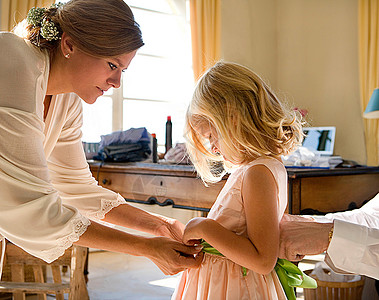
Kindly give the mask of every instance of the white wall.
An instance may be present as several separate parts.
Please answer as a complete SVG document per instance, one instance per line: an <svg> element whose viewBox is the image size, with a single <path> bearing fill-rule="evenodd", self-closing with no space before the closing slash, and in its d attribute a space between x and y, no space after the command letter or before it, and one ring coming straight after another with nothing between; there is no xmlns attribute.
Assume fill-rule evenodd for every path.
<svg viewBox="0 0 379 300"><path fill-rule="evenodd" d="M280 96L285 98L296 106L309 110L308 122L313 126L337 126L335 153L346 159L352 159L364 164L366 160L363 127L359 97L358 34L358 4L356 0L222 0L222 51L223 59L240 63L250 67L265 78Z"/></svg>

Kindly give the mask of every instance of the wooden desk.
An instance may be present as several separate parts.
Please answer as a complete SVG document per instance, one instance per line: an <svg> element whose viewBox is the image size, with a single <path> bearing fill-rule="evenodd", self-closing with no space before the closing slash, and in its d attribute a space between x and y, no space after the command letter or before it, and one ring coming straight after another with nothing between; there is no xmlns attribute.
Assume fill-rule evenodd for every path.
<svg viewBox="0 0 379 300"><path fill-rule="evenodd" d="M133 163L115 164L107 163L101 166L99 162L90 162L90 168L94 176L99 182L103 186L121 194L127 201L148 204L171 205L175 208L189 209L208 212L225 182L225 178L216 184L206 187L196 174L192 166L182 165L169 165L146 163ZM364 202L374 197L379 191L379 167L367 168L361 168L321 170L317 169L288 169L288 187L289 205L287 211L292 214L317 213L323 213L339 211L360 207Z"/></svg>
<svg viewBox="0 0 379 300"><path fill-rule="evenodd" d="M208 212L209 210L226 181L224 180L207 188L201 180L197 178L195 170L192 166L184 165L171 165L147 163L133 163L115 164L107 163L99 168L100 163L90 163L90 168L94 177L98 180L99 184L105 187L121 194L127 201L148 204L157 204L161 206L171 205L175 208L182 208Z"/></svg>
<svg viewBox="0 0 379 300"><path fill-rule="evenodd" d="M288 212L292 214L324 214L329 212L333 212L349 210L361 207L366 201L372 199L379 191L379 167L361 167L357 168L348 168L328 169L324 170L320 169L287 169L288 177Z"/></svg>

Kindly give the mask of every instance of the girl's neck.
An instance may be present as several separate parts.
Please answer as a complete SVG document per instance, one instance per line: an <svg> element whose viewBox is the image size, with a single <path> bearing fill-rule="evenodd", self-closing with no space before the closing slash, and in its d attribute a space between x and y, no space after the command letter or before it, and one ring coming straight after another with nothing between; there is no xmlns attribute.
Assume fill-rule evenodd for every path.
<svg viewBox="0 0 379 300"><path fill-rule="evenodd" d="M240 165L247 165L257 160L258 159L274 159L280 161L278 162L282 162L281 158L276 156L270 155L263 155L258 157L257 157L247 161L244 162Z"/></svg>

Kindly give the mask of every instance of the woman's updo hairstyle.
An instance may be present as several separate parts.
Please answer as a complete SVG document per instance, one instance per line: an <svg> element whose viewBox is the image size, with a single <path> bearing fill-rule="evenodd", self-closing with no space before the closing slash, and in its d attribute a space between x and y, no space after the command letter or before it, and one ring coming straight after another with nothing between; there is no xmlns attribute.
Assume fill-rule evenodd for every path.
<svg viewBox="0 0 379 300"><path fill-rule="evenodd" d="M23 37L29 40L41 49L46 49L53 52L57 49L60 44L60 38L63 32L70 36L75 44L79 49L87 54L98 57L111 57L120 55L131 52L138 49L144 45L140 28L134 19L133 13L127 4L122 0L72 0L63 5L54 5L43 10L41 19L51 21L56 28L58 39L45 38L46 34L41 34L43 26L39 24L35 25L23 22L26 32Z"/></svg>

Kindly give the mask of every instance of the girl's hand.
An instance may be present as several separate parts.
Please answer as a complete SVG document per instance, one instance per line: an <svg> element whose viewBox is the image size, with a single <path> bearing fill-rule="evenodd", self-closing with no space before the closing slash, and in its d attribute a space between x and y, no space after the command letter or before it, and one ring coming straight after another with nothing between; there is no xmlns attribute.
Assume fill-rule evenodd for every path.
<svg viewBox="0 0 379 300"><path fill-rule="evenodd" d="M190 220L186 225L184 229L183 239L183 243L187 245L192 245L200 242L200 239L203 238L203 229L205 222L207 218L202 217L198 217Z"/></svg>

